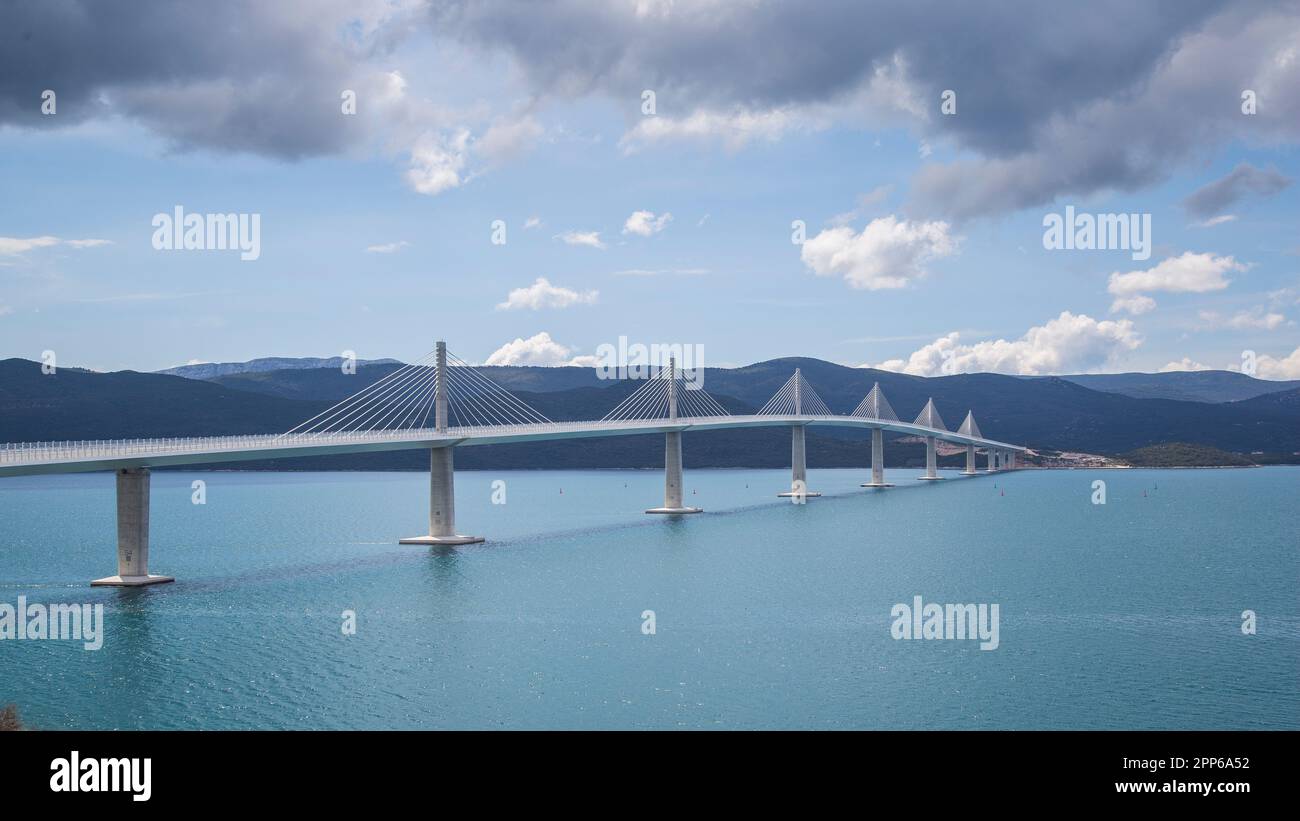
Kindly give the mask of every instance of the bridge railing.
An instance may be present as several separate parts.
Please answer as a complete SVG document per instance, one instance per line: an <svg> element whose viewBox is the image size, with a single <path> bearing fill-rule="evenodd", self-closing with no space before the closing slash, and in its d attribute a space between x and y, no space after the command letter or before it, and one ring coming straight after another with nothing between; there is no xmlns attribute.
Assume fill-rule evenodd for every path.
<svg viewBox="0 0 1300 821"><path fill-rule="evenodd" d="M307 447L324 447L358 444L428 441L522 434L589 430L595 428L607 430L651 428L675 425L686 426L758 418L746 415L681 417L672 421L665 419L635 419L612 421L585 420L577 421L453 427L442 433L430 428L290 434L247 434L224 436L95 440L71 440L19 443L0 443L0 464L28 464L156 457L202 453L215 454L256 450L274 451ZM865 420L837 415L804 415L797 418L810 421ZM908 425L920 432L926 432L923 427ZM950 431L934 432L951 435Z"/></svg>

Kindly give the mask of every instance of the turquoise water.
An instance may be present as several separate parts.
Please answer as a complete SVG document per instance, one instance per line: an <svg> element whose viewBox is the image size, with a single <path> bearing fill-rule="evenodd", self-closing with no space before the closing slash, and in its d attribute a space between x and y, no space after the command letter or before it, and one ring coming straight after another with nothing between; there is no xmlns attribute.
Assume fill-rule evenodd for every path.
<svg viewBox="0 0 1300 821"><path fill-rule="evenodd" d="M397 538L427 531L427 476L414 473L157 473L153 476L151 571L177 576L175 584L132 590L88 588L87 580L115 572L113 477L108 475L0 479L0 601L94 602L106 605L104 647L88 653L79 642L0 641L0 703L16 703L28 724L52 728L1300 728L1299 468L1251 470L1028 471L923 484L908 470L890 470L891 491L862 491L865 471L810 471L809 487L827 494L800 507L773 496L789 482L787 471L688 471L687 500L709 512L677 520L641 514L662 500L662 474L650 471L460 472L457 477L458 528L491 541L452 550L397 545ZM890 608L917 595L936 603L998 603L1001 646L984 652L972 641L895 641ZM1241 613L1257 612L1258 634L1242 635ZM194 479L207 482L205 506L190 503ZM1107 482L1107 505L1093 505L1092 481ZM356 635L341 632L343 610L356 611ZM505 481L506 504L492 504L493 480ZM655 613L655 634L641 632L646 609Z"/></svg>

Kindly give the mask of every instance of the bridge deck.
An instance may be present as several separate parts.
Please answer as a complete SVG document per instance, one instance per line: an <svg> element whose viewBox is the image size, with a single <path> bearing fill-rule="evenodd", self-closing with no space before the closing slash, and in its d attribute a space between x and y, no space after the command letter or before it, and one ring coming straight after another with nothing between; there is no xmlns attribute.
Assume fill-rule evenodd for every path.
<svg viewBox="0 0 1300 821"><path fill-rule="evenodd" d="M642 434L756 427L811 425L875 429L920 436L930 436L957 444L1024 452L1021 446L908 423L847 416L771 415L740 415L666 419L568 422L452 428L443 433L430 428L360 432L249 435L208 437L0 444L0 476L88 472L125 468L217 463L398 450Z"/></svg>

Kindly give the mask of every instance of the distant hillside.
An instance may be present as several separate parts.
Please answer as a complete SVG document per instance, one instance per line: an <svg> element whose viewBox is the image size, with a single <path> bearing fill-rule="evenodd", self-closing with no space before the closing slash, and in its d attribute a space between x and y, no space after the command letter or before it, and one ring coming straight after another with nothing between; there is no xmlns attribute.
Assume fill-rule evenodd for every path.
<svg viewBox="0 0 1300 821"><path fill-rule="evenodd" d="M991 373L929 378L842 366L814 359L785 358L732 369L706 369L703 386L727 408L747 414L767 402L797 366L834 412L849 413L877 380L902 420L910 421L931 396L948 427L954 430L971 408L984 435L1036 449L1114 455L1175 441L1251 456L1252 461L1294 461L1300 449L1300 390L1281 391L1238 402L1217 403L1138 398L1093 390L1061 377L1025 379ZM61 368L56 376L42 376L38 363L13 359L0 362L0 441L166 436L285 431L399 366L394 364L362 366L354 376L332 368L300 368L221 376L211 381L129 372L102 374ZM526 382L532 389L514 388L519 397L556 421L600 418L640 384L597 380L591 368L482 368L490 377L507 384ZM662 464L662 441L652 436L590 440L577 447L565 442L468 448L458 463L465 467L626 467ZM689 435L685 460L692 466L777 466L789 463L788 430L758 429ZM864 465L867 454L864 431L820 427L809 432L809 460L812 465ZM330 457L277 466L326 469L333 467L421 467L428 457L415 452L357 457ZM920 459L920 444L893 442L886 449L891 466ZM960 455L940 461L956 465Z"/></svg>
<svg viewBox="0 0 1300 821"><path fill-rule="evenodd" d="M301 357L297 358L281 357L268 357L250 360L245 362L211 363L201 363L170 368L154 372L160 374L180 376L192 379L211 379L232 374L257 373L280 370L317 369L329 369L340 370L344 359L340 357L323 358ZM384 364L400 363L392 359L381 359L377 360L357 360L357 365Z"/></svg>
<svg viewBox="0 0 1300 821"><path fill-rule="evenodd" d="M1177 442L1149 446L1122 454L1118 458L1135 467L1199 467L1250 466L1255 463L1243 456L1204 446L1185 443Z"/></svg>
<svg viewBox="0 0 1300 821"><path fill-rule="evenodd" d="M1071 375L1059 377L1095 390L1121 394L1136 398L1157 398L1217 403L1243 400L1266 394L1300 387L1300 381L1274 381L1258 379L1235 371L1210 370L1206 371L1183 371L1148 374L1144 373L1100 374Z"/></svg>

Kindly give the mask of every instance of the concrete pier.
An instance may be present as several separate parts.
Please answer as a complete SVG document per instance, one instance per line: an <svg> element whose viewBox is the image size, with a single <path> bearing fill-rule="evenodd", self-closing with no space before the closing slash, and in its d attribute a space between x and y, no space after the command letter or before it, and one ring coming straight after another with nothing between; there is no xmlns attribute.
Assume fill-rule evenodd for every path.
<svg viewBox="0 0 1300 821"><path fill-rule="evenodd" d="M987 472L991 473L998 472L996 450L990 447L986 449L987 459Z"/></svg>
<svg viewBox="0 0 1300 821"><path fill-rule="evenodd" d="M794 425L792 429L792 468L791 491L778 493L778 497L788 498L793 497L809 498L821 496L819 492L807 491L805 429L805 425Z"/></svg>
<svg viewBox="0 0 1300 821"><path fill-rule="evenodd" d="M871 482L861 484L862 487L881 488L886 488L894 486L884 481L883 432L881 428L873 428L871 439Z"/></svg>
<svg viewBox="0 0 1300 821"><path fill-rule="evenodd" d="M459 545L483 542L485 537L456 534L455 529L454 490L454 447L443 447L431 449L429 534L399 539L399 544L434 545Z"/></svg>
<svg viewBox="0 0 1300 821"><path fill-rule="evenodd" d="M967 445L966 454L966 465L962 475L977 475L976 462L976 454L975 445Z"/></svg>
<svg viewBox="0 0 1300 821"><path fill-rule="evenodd" d="M173 577L150 574L148 570L150 489L150 472L148 468L119 469L116 473L116 490L118 557L118 575L92 580L91 586L113 586L134 587L175 581Z"/></svg>
<svg viewBox="0 0 1300 821"><path fill-rule="evenodd" d="M658 514L690 514L703 512L701 508L683 506L681 432L667 432L665 436L665 493L663 506L646 510L645 513Z"/></svg>
<svg viewBox="0 0 1300 821"><path fill-rule="evenodd" d="M926 470L925 474L917 479L928 481L938 481L944 478L937 475L937 455L936 438L932 436L925 437L926 447Z"/></svg>
<svg viewBox="0 0 1300 821"><path fill-rule="evenodd" d="M431 448L429 535L404 538L399 540L399 544L436 545L459 545L483 542L484 537L462 535L455 533L454 490L454 465L453 446ZM448 428L447 372L445 342L439 340L436 344L435 403L435 431L446 432Z"/></svg>

